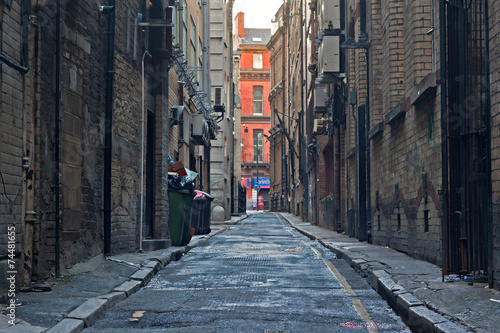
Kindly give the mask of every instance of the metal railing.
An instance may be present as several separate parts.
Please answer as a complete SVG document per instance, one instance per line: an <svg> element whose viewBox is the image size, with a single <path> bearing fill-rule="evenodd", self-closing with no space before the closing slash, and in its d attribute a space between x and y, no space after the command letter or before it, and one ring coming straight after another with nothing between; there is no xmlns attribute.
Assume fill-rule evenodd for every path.
<svg viewBox="0 0 500 333"><path fill-rule="evenodd" d="M246 154L242 154L242 164L256 164L257 162L255 158L254 159L254 154L248 153ZM266 154L266 155L260 157L259 161L259 164L270 164L270 154Z"/></svg>

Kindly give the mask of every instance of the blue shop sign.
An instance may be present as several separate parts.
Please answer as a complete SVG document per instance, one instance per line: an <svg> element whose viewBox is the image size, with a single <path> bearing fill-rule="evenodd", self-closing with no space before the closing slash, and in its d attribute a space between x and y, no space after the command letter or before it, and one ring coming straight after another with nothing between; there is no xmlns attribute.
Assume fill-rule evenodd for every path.
<svg viewBox="0 0 500 333"><path fill-rule="evenodd" d="M259 185L260 189L269 189L270 187L270 178L260 178L259 176ZM253 178L253 185L254 189L257 183L257 178Z"/></svg>

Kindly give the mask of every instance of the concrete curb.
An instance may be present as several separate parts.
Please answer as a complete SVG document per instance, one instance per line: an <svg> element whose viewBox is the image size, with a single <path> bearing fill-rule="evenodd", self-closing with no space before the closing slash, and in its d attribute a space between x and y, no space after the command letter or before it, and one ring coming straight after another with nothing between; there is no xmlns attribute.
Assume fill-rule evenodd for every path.
<svg viewBox="0 0 500 333"><path fill-rule="evenodd" d="M89 299L67 315L66 318L73 319L81 320L85 323L85 327L89 327L93 325L101 316L103 316L105 311L109 308L108 301L105 299L92 298Z"/></svg>
<svg viewBox="0 0 500 333"><path fill-rule="evenodd" d="M85 325L83 320L65 318L60 322L56 325L44 333L78 333L82 331L84 329Z"/></svg>
<svg viewBox="0 0 500 333"><path fill-rule="evenodd" d="M364 265L366 261L360 254L334 246L318 238L313 234L297 225L285 215L280 214L292 227L312 240L316 240L322 245L330 250L340 259L344 259L357 273L366 278L371 287L388 302L397 315L401 317L413 332L420 332L455 333L470 332L462 327L452 322L440 314L426 307L422 301L394 281L389 273L381 269L373 270Z"/></svg>
<svg viewBox="0 0 500 333"><path fill-rule="evenodd" d="M131 275L129 280L115 287L111 293L95 297L88 300L72 311L61 321L50 329L43 331L46 333L79 333L85 328L92 326L96 321L105 315L106 311L119 302L129 297L146 285L160 270L171 262L178 260L192 249L205 243L213 237L222 233L230 227L226 226L209 234L205 237L196 239L186 246L180 247L169 254L151 258L138 270Z"/></svg>

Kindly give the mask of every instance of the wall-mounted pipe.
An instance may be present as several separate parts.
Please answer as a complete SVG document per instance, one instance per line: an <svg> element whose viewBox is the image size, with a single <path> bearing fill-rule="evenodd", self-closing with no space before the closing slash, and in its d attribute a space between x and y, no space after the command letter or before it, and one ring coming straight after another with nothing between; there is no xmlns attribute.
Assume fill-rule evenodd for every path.
<svg viewBox="0 0 500 333"><path fill-rule="evenodd" d="M146 104L145 95L145 58L147 55L150 59L152 57L150 53L146 50L143 55L142 60L142 90L141 88L142 95L141 106L142 104L141 127L141 147L140 174L141 172L140 181L140 213L139 236L139 250L142 251L143 237L143 215L144 206L143 208L144 198L144 142L145 110L145 102Z"/></svg>
<svg viewBox="0 0 500 333"><path fill-rule="evenodd" d="M106 76L105 118L104 149L104 180L103 197L104 227L104 254L108 256L111 252L111 178L112 146L113 112L113 94L114 72L114 56L115 14L115 0L109 0L108 4L111 10L107 11L108 18L107 39L107 53Z"/></svg>
<svg viewBox="0 0 500 333"><path fill-rule="evenodd" d="M60 114L61 94L60 90L61 74L60 75L61 57L61 7L60 0L57 0L56 17L56 46L55 55L56 59L55 78L55 89L56 97L55 101L54 130L54 157L55 161L54 184L55 210L55 272L56 278L60 276L60 227L61 222L60 215L60 138Z"/></svg>
<svg viewBox="0 0 500 333"><path fill-rule="evenodd" d="M448 185L448 168L447 135L447 116L446 71L446 41L447 37L446 30L446 24L445 1L439 1L439 17L440 54L440 76L441 120L441 153L442 163L441 171L442 183L441 198L442 206L441 213L442 211L441 224L443 245L442 250L442 279L444 282L444 276L448 274L449 268L449 251L448 232L449 228L448 219L448 193L447 189Z"/></svg>

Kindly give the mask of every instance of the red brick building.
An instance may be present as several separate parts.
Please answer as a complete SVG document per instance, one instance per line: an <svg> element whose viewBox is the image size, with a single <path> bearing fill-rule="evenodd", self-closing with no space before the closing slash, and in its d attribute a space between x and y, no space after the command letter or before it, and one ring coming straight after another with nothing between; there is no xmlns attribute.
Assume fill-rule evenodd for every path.
<svg viewBox="0 0 500 333"><path fill-rule="evenodd" d="M262 196L265 205L258 207L267 209L269 205L270 166L269 161L269 142L266 138L269 134L271 112L269 102L266 96L269 96L270 88L270 51L265 47L271 36L271 29L259 29L245 28L244 21L244 13L241 12L237 14L235 25L236 29L235 44L235 53L240 55L240 79L241 117L241 140L242 186L247 187L247 208L252 210L258 196ZM256 188L257 178L259 186Z"/></svg>

